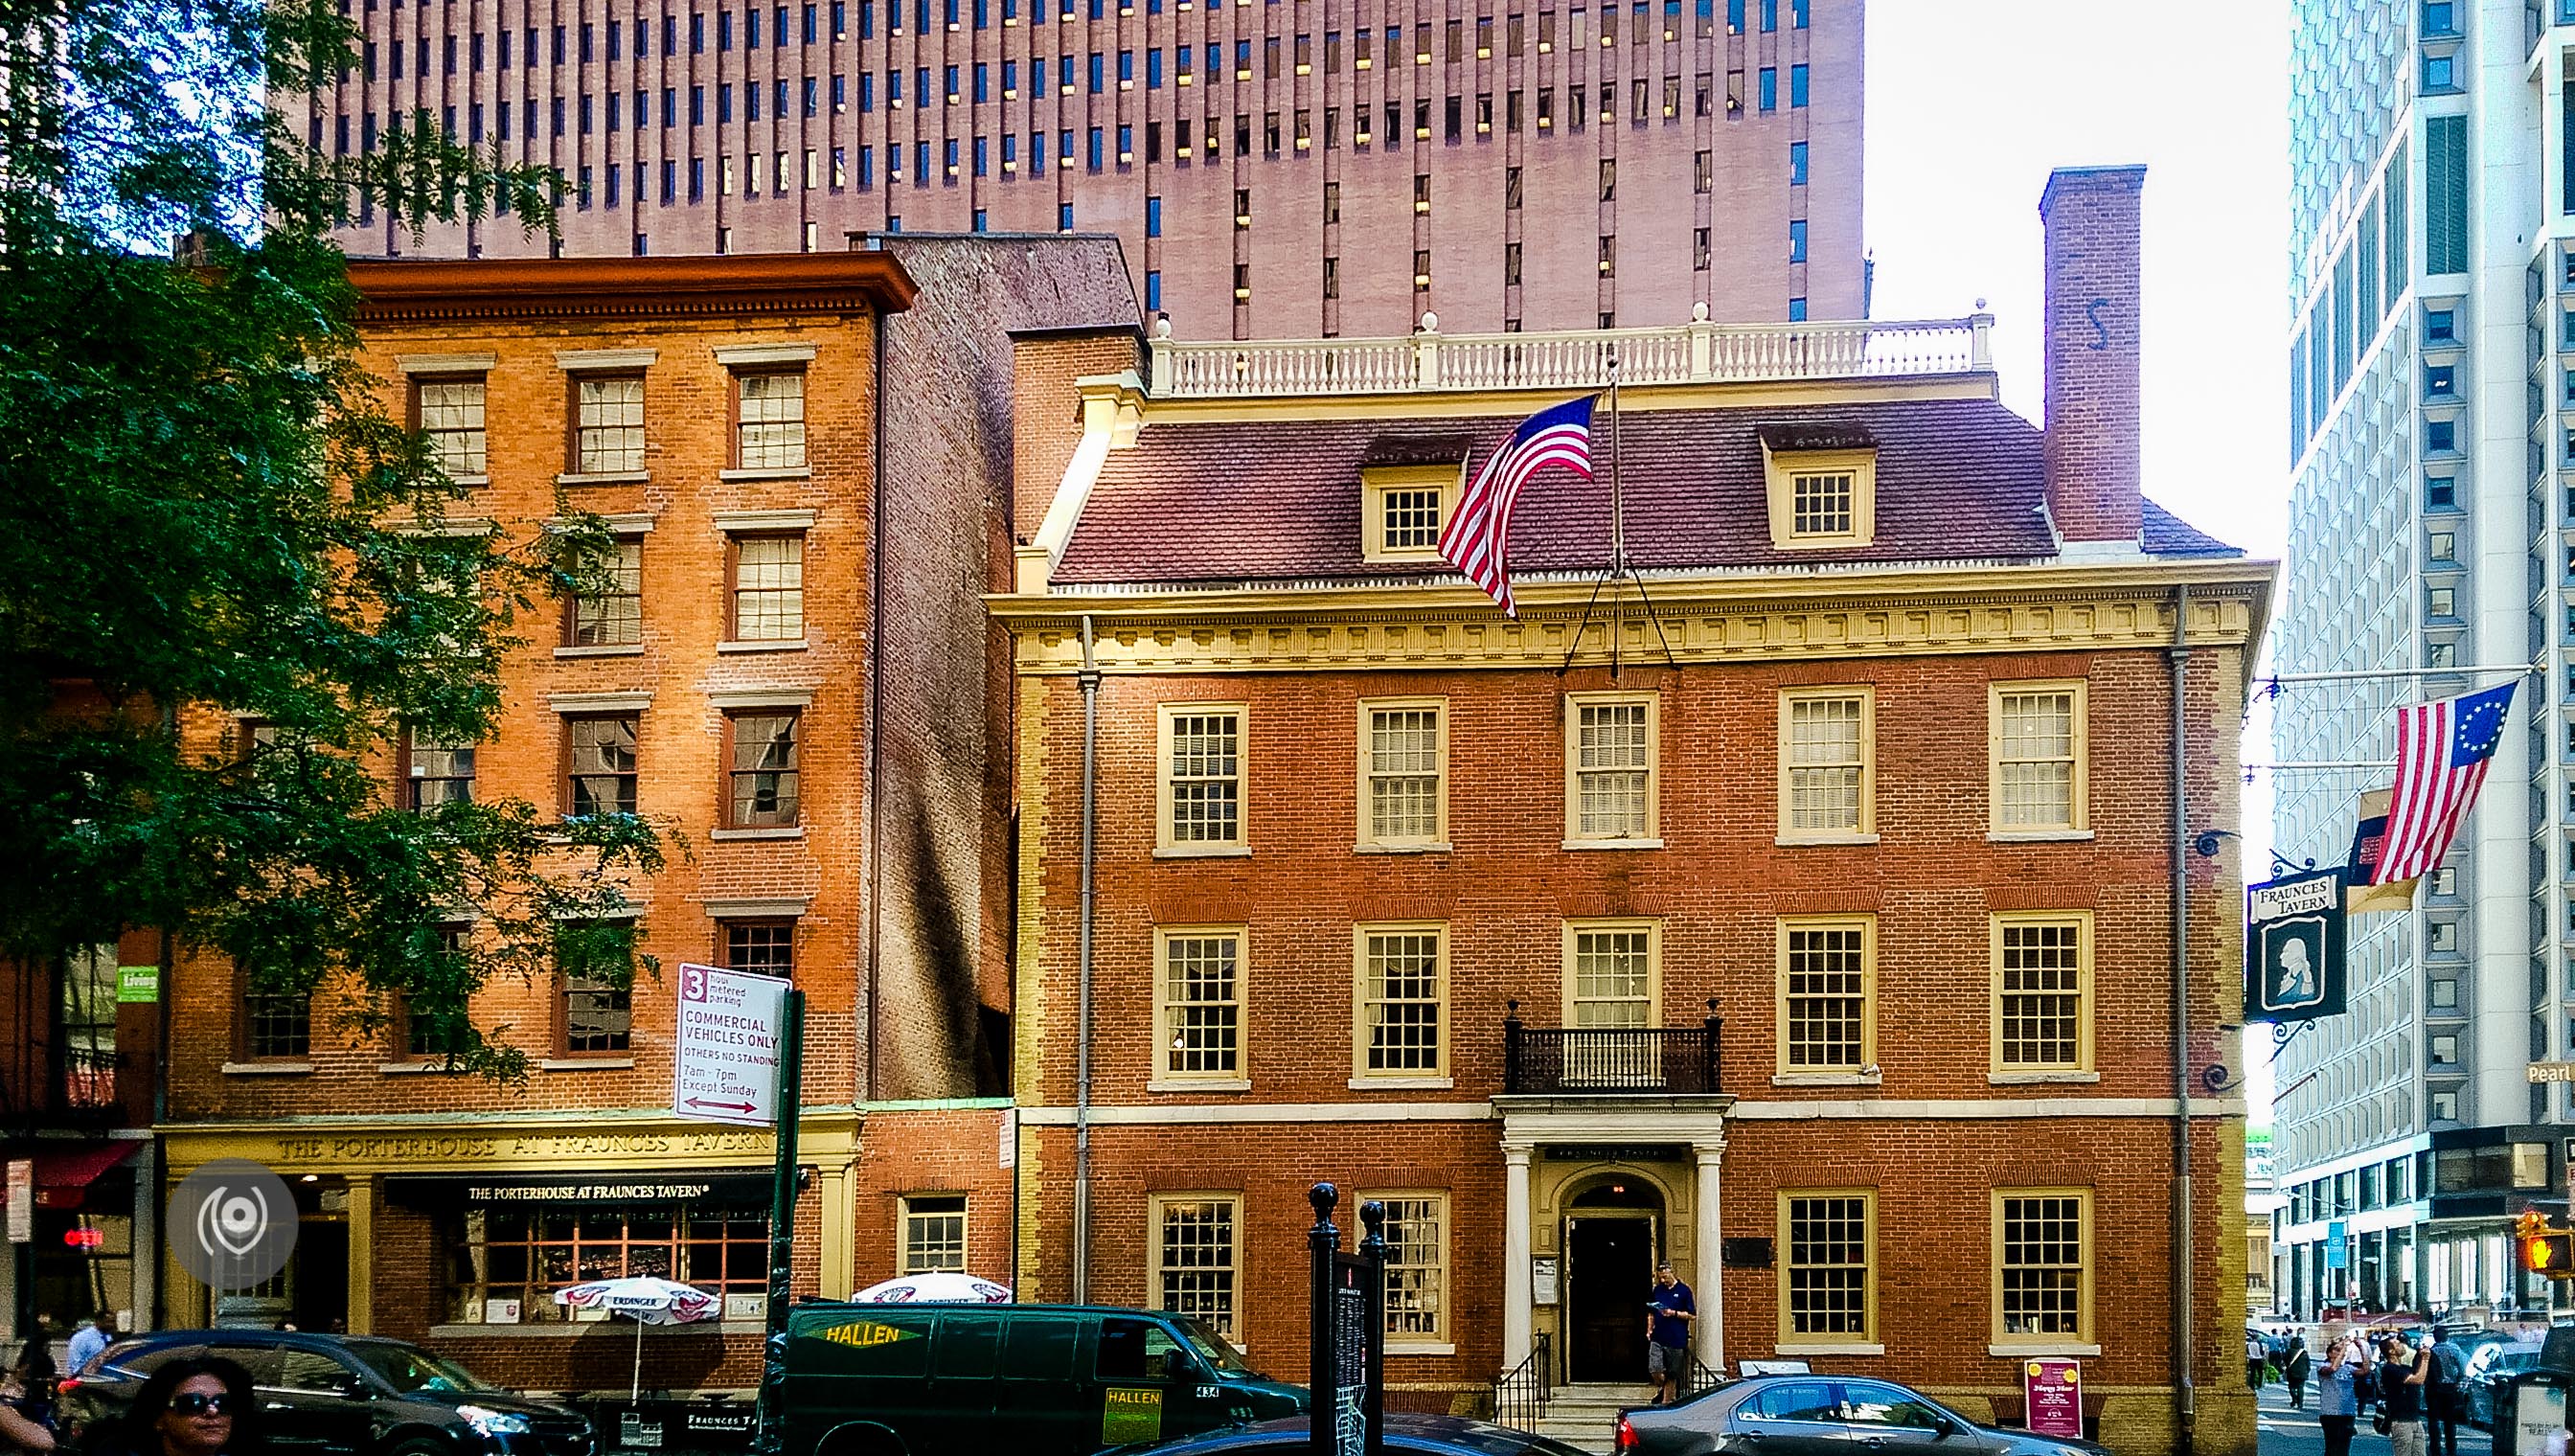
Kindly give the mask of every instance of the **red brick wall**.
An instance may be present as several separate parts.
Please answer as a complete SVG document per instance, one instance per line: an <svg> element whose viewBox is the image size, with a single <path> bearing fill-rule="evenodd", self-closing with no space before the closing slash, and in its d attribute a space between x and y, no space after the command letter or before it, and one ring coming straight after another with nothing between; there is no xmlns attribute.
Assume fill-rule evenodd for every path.
<svg viewBox="0 0 2575 1456"><path fill-rule="evenodd" d="M1082 407L1075 385L1081 378L1144 370L1135 339L1117 334L1029 336L1016 341L1013 400L1015 449L1011 526L1017 544L1027 544L1035 540L1082 436Z"/></svg>
<svg viewBox="0 0 2575 1456"><path fill-rule="evenodd" d="M968 1201L968 1273L1007 1284L1013 1280L1014 1172L1000 1166L1006 1108L985 1106L952 1108L890 1108L869 1111L864 1126L854 1210L853 1289L863 1289L900 1273L901 1199L912 1194L964 1194Z"/></svg>
<svg viewBox="0 0 2575 1456"><path fill-rule="evenodd" d="M2059 535L2067 541L2136 541L2141 526L2140 343L2140 202L2143 168L2061 170L2052 176L2039 208L2045 225L2043 358L2046 420L2043 455L2049 513Z"/></svg>

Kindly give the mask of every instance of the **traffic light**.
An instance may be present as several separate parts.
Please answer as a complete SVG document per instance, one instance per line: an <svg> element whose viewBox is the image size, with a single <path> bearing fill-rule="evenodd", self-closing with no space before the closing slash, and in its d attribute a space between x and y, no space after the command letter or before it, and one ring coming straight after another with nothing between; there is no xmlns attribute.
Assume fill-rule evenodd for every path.
<svg viewBox="0 0 2575 1456"><path fill-rule="evenodd" d="M2575 1230L2548 1227L2545 1216L2535 1211L2525 1211L2517 1220L2516 1235L2520 1266L2525 1271L2553 1279L2575 1279Z"/></svg>

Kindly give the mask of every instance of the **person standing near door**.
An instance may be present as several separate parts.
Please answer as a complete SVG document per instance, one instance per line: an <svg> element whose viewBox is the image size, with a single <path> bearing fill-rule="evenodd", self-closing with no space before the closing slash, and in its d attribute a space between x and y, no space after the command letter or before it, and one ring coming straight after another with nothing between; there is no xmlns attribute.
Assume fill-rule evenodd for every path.
<svg viewBox="0 0 2575 1456"><path fill-rule="evenodd" d="M1694 1297L1688 1285L1678 1280L1670 1262L1658 1262L1648 1303L1647 1371L1657 1388L1653 1404L1663 1404L1686 1387L1686 1351L1690 1324L1696 1317Z"/></svg>

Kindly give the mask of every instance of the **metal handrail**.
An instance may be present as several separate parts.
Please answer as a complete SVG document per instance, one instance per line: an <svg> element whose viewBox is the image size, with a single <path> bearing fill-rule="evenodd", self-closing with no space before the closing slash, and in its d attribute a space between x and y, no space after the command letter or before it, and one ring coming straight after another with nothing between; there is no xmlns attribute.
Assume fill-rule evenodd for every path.
<svg viewBox="0 0 2575 1456"><path fill-rule="evenodd" d="M1532 1351L1518 1365L1494 1378L1491 1394L1493 1423L1534 1434L1543 1420L1551 1397L1551 1367L1549 1333L1541 1331L1534 1333Z"/></svg>
<svg viewBox="0 0 2575 1456"><path fill-rule="evenodd" d="M1715 1001L1708 1000L1709 1013L1697 1027L1530 1027L1519 1020L1515 1001L1508 1002L1504 1025L1504 1093L1509 1094L1706 1094L1720 1090L1721 1018L1714 1013Z"/></svg>

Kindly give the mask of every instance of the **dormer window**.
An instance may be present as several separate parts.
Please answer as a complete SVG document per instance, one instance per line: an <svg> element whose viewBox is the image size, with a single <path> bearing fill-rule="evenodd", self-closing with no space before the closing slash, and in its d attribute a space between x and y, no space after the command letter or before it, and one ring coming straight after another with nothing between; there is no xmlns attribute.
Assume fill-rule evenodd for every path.
<svg viewBox="0 0 2575 1456"><path fill-rule="evenodd" d="M1463 441L1404 439L1379 441L1367 454L1360 466L1361 559L1371 562L1436 562L1439 536L1463 489L1465 456Z"/></svg>
<svg viewBox="0 0 2575 1456"><path fill-rule="evenodd" d="M1772 546L1778 550L1843 549L1870 545L1874 532L1875 444L1863 432L1847 429L1763 428L1762 437Z"/></svg>

